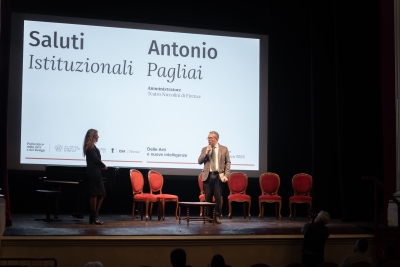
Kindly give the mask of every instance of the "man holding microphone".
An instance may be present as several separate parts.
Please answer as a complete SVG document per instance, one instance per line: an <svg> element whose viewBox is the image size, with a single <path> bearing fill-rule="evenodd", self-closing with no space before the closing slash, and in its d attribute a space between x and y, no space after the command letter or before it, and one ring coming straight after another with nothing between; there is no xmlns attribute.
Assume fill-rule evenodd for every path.
<svg viewBox="0 0 400 267"><path fill-rule="evenodd" d="M211 131L208 136L208 146L203 148L199 157L198 162L200 164L204 164L202 179L206 198L206 202L212 202L212 199L214 196L216 205L215 209L216 215L216 223L220 224L221 222L220 216L222 207L221 202L221 198L223 190L223 182L227 182L230 174L230 165L231 165L229 153L227 147L223 146L218 143L219 138L219 134L215 131ZM206 215L211 217L211 210L208 210Z"/></svg>

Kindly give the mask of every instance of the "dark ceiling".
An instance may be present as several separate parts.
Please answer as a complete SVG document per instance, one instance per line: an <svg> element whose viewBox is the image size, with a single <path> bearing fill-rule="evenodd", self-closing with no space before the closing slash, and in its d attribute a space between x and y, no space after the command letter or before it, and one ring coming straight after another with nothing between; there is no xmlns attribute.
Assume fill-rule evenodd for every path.
<svg viewBox="0 0 400 267"><path fill-rule="evenodd" d="M178 0L155 0L125 1L121 0L109 1L81 1L73 0L69 1L23 0L13 0L11 3L11 12L18 12L78 17L110 20L127 21L145 23L160 24L198 28L264 34L268 34L268 10L267 12L268 1L257 0L235 1L218 1L204 0L200 1Z"/></svg>

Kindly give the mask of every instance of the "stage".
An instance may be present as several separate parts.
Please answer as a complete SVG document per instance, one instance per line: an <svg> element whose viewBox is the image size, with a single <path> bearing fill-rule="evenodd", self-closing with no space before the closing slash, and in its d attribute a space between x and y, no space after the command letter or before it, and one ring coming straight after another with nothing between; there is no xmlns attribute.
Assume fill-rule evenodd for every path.
<svg viewBox="0 0 400 267"><path fill-rule="evenodd" d="M68 215L63 214L59 215L60 222L51 222L35 221L35 218L44 218L45 214L13 214L13 226L6 228L1 243L1 257L47 257L56 258L59 266L82 266L88 261L100 260L105 267L116 266L171 266L169 262L169 254L175 247L183 247L187 253L187 264L196 267L206 267L214 253L220 253L225 257L226 263L232 266L250 266L251 264L263 262L271 266L283 266L291 262L301 261L301 249L303 237L299 231L309 219L304 217L297 218L293 221L289 221L287 217L280 221L272 217L265 217L263 221L254 216L249 220L239 216L235 216L230 220L224 215L221 225L194 221L187 226L186 220L179 223L173 216L168 215L164 221L158 221L156 216L147 222L136 217L133 222L130 214L100 215L105 225L88 225L88 215L83 219L75 219ZM372 224L359 222L343 222L334 218L328 225L330 231L330 235L325 248L325 260L340 263L344 256L352 252L355 241L362 237L367 238L370 242L369 254L375 259L375 245L373 239Z"/></svg>

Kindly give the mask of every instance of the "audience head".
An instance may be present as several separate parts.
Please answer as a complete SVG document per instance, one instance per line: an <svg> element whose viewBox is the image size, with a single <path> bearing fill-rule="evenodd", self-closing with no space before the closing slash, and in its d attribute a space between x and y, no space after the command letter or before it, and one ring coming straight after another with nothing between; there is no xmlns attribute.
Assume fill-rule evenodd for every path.
<svg viewBox="0 0 400 267"><path fill-rule="evenodd" d="M102 263L100 262L90 262L86 263L84 267L103 267Z"/></svg>
<svg viewBox="0 0 400 267"><path fill-rule="evenodd" d="M225 262L223 256L219 254L215 254L217 255L214 255L211 261L211 263L210 267L225 267Z"/></svg>
<svg viewBox="0 0 400 267"><path fill-rule="evenodd" d="M184 267L186 264L186 254L184 250L185 249L180 248L176 248L171 252L170 257L171 263L173 267Z"/></svg>
<svg viewBox="0 0 400 267"><path fill-rule="evenodd" d="M316 218L315 217L315 222L321 222L325 225L329 223L330 217L329 213L324 211L320 211Z"/></svg>
<svg viewBox="0 0 400 267"><path fill-rule="evenodd" d="M390 260L396 260L397 258L397 253L396 248L394 244L386 244L383 250L383 257Z"/></svg>
<svg viewBox="0 0 400 267"><path fill-rule="evenodd" d="M357 240L354 250L356 252L360 252L365 253L367 251L368 247L368 240L363 238L358 240Z"/></svg>

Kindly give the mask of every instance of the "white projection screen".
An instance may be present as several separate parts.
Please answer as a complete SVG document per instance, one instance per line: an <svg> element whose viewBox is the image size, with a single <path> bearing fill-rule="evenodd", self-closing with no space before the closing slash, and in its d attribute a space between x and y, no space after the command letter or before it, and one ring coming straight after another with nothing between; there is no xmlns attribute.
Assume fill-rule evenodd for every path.
<svg viewBox="0 0 400 267"><path fill-rule="evenodd" d="M157 169L165 174L188 175L197 175L203 167L197 163L201 148L207 145L208 131L217 131L220 136L219 143L229 148L232 171L239 170L255 176L267 171L267 156L268 36L136 23L47 16L15 13L12 18L12 28L8 124L8 153L9 169L42 169L47 165L86 166L82 150L83 137L89 128L98 129L100 137L97 146L106 165L115 167Z"/></svg>

